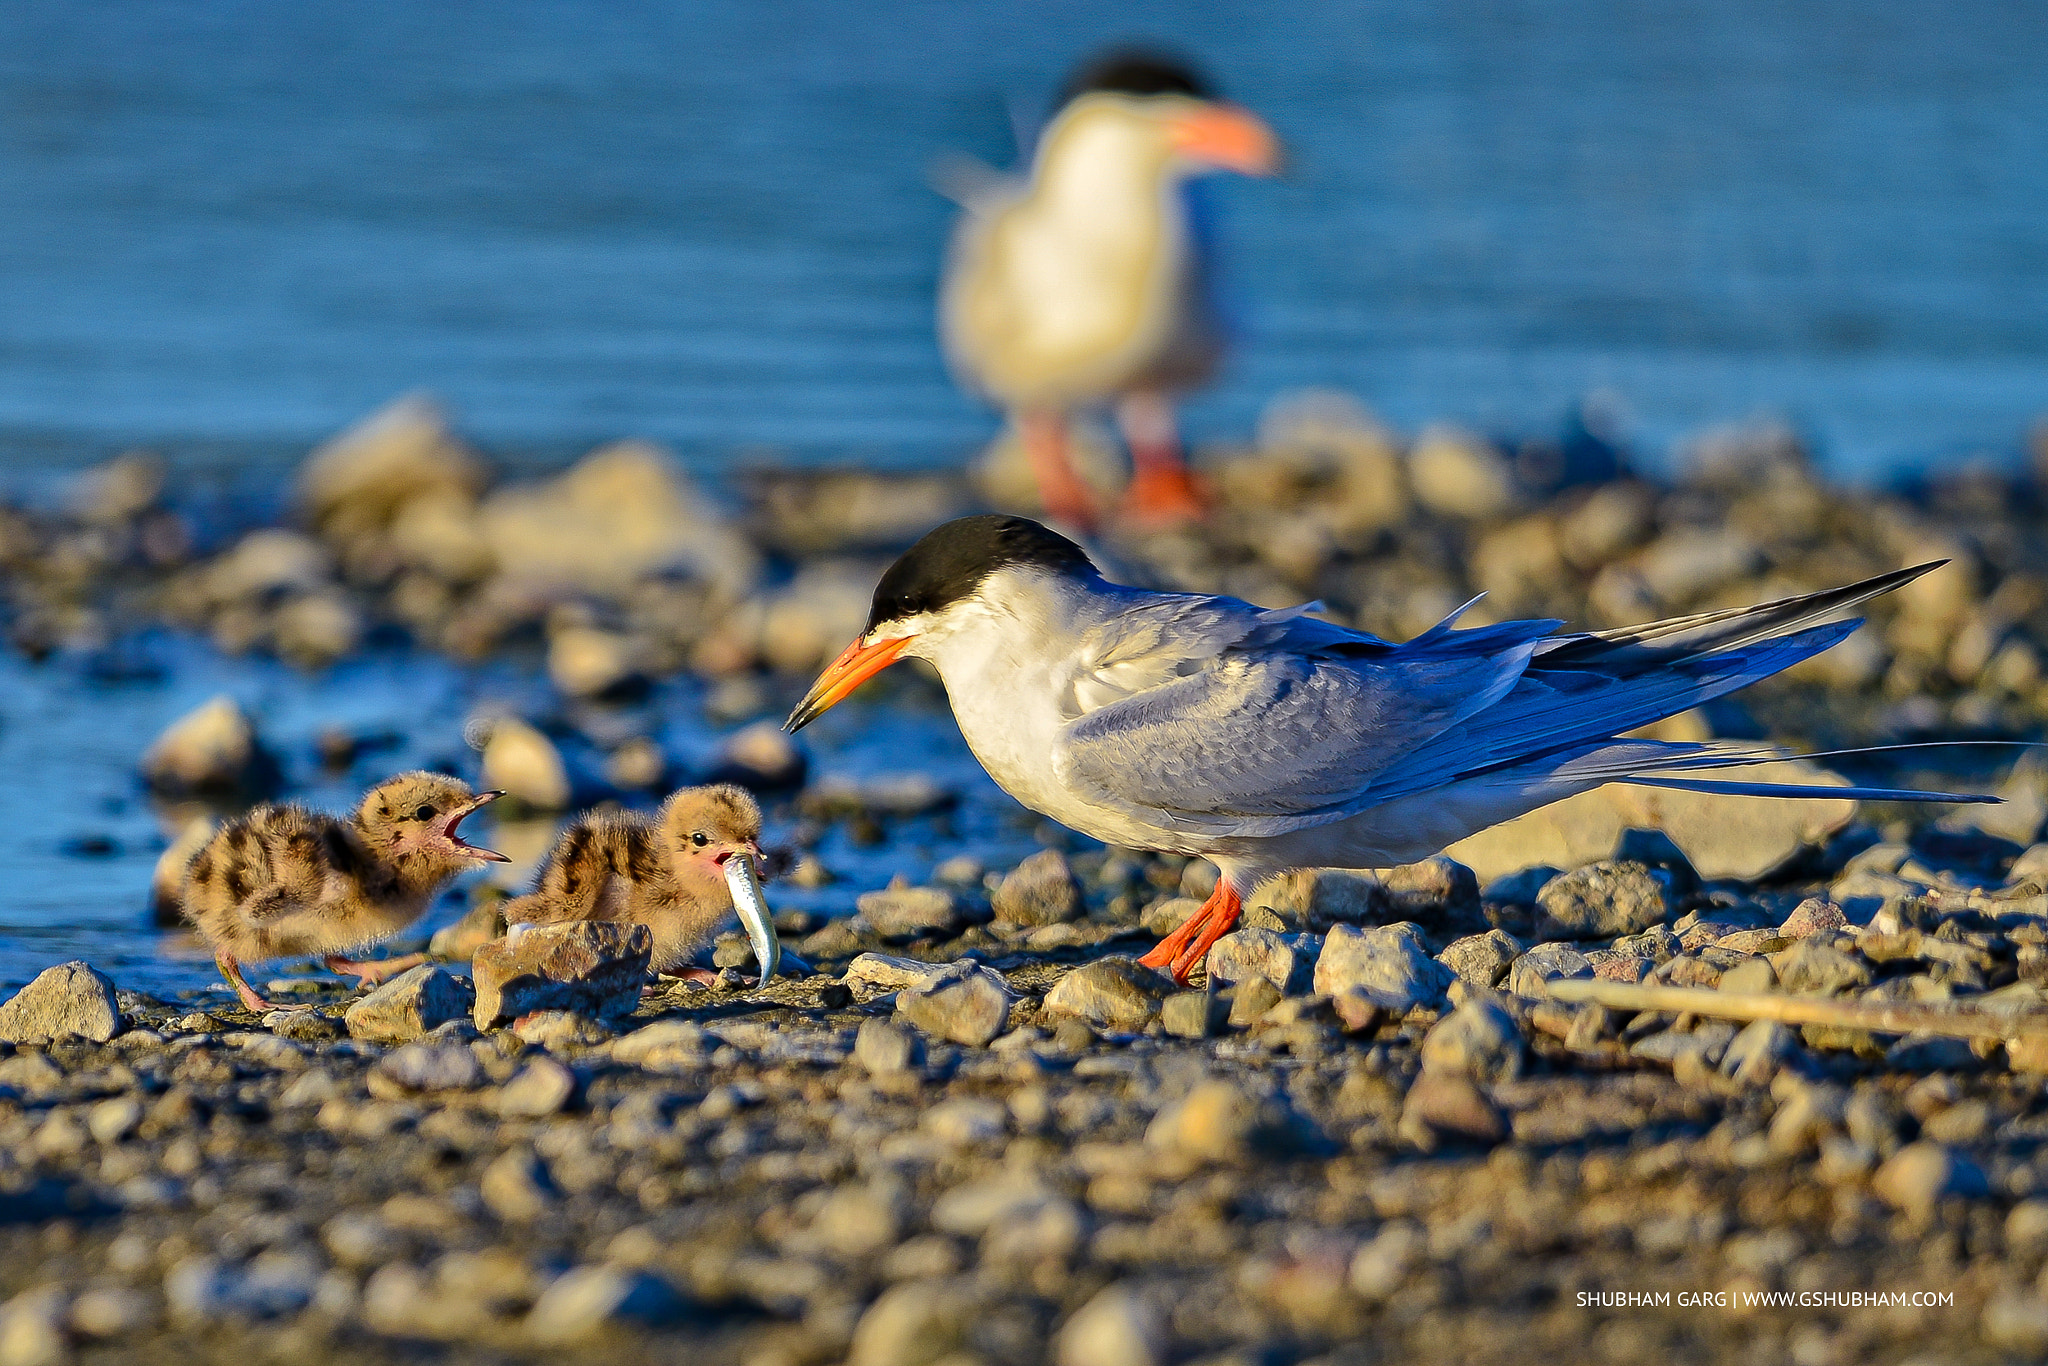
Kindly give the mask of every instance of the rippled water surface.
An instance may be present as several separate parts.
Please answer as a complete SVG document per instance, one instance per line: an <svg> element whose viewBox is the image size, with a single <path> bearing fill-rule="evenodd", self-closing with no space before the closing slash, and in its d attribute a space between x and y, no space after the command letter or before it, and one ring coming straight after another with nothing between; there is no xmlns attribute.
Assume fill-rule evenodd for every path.
<svg viewBox="0 0 2048 1366"><path fill-rule="evenodd" d="M1352 389L1403 424L1450 416L1520 432L1552 428L1579 395L1603 390L1652 452L1699 426L1773 408L1805 424L1840 468L1860 472L1983 449L2011 456L2048 394L2048 13L2018 0L1923 5L1824 3L1359 3L1071 4L489 5L94 5L60 2L0 8L0 463L77 460L141 439L217 464L277 461L402 390L434 389L489 443L546 458L625 433L665 438L702 466L743 458L944 462L986 438L992 419L948 385L930 331L930 300L949 209L925 184L932 159L955 149L1006 164L1068 63L1109 36L1159 34L1208 59L1229 92L1268 115L1296 153L1290 180L1221 185L1245 336L1236 366L1189 417L1198 436L1242 436L1274 392L1311 383Z"/></svg>

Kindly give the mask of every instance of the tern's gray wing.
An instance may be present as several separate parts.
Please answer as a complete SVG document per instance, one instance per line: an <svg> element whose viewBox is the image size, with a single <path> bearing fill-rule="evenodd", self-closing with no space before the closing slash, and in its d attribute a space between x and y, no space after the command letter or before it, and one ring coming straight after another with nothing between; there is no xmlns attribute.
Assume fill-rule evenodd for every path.
<svg viewBox="0 0 2048 1366"><path fill-rule="evenodd" d="M1595 635L1550 636L1554 622L1510 622L1463 632L1440 627L1400 646L1221 599L1198 599L1201 649L1176 651L1171 624L1147 623L1159 643L1135 653L1125 672L1161 681L1081 712L1064 727L1054 758L1057 772L1083 795L1113 809L1180 830L1266 837L1343 819L1378 804L1484 774L1590 765L1584 778L1698 786L1703 780L1678 775L1714 759L1696 750L1604 753L1615 736L1744 687L1824 650L1854 630L1859 621L1816 622L1934 568L1926 564L1823 593Z"/></svg>
<svg viewBox="0 0 2048 1366"><path fill-rule="evenodd" d="M1066 697L1070 716L1055 745L1054 766L1061 779L1090 800L1145 820L1185 830L1257 834L1315 822L1315 814L1360 802L1378 772L1508 692L1552 622L1516 623L1517 629L1449 633L1404 647L1287 613L1264 612L1227 598L1185 598L1162 601L1125 613L1084 641Z"/></svg>

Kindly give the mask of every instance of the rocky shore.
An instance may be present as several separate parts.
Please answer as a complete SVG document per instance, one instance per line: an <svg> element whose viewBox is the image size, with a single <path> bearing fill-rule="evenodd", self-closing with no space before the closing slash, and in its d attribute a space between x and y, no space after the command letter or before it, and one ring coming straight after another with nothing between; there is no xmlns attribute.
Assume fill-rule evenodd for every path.
<svg viewBox="0 0 2048 1366"><path fill-rule="evenodd" d="M644 950L618 936L504 945L491 892L432 938L437 960L364 995L311 975L266 985L312 1009L251 1018L221 991L168 1000L123 989L81 962L52 967L0 1010L0 1366L75 1360L688 1360L770 1364L1514 1361L1565 1350L1601 1360L2000 1361L2048 1352L2048 788L2030 761L1980 763L2012 800L1963 812L1594 792L1403 870L1298 873L1264 889L1188 991L1133 962L1207 892L1213 869L1044 833L1041 853L994 869L945 846L943 784L819 779L802 750L759 724L857 631L878 566L933 520L1018 495L1000 453L978 480L763 473L719 507L647 447L612 447L549 482L504 485L421 404L404 404L311 457L288 526L209 526L140 458L100 470L71 509L0 516L10 640L31 656L115 657L129 632L166 623L317 667L380 641L545 670L549 708L468 718L482 775L540 813L717 775L758 788L800 855L789 885L829 893L779 917L799 974L758 987L743 938L720 941L716 989L643 981ZM1210 458L1223 509L1209 528L1106 543L1127 576L1284 604L1321 596L1337 620L1407 636L1485 588L1492 616L1550 614L1601 626L1779 596L1938 557L1953 565L1874 605L1873 627L1794 676L1671 730L1805 743L2038 736L2048 704L2048 518L2025 479L1976 474L1901 492L1829 488L1784 432L1748 430L1702 444L1671 484L1626 475L1597 439L1504 446L1443 429L1404 442L1332 399L1276 406L1254 449ZM287 774L249 716L227 703L187 718L140 761L172 824L279 789ZM665 751L632 699L679 671L702 677L701 707L730 737L708 765ZM1901 1032L1744 1016L1757 1000L1907 1008L1960 1025ZM833 849L893 846L915 832L931 876L882 887L834 877ZM1704 989L1731 1008L1629 1009L1563 996L1638 985ZM334 735L335 770L375 776L375 737Z"/></svg>

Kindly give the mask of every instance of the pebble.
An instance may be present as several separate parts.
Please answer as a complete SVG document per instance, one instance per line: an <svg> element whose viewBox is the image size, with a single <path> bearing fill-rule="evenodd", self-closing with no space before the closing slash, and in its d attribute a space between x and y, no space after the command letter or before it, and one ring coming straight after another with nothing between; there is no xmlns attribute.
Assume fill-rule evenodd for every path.
<svg viewBox="0 0 2048 1366"><path fill-rule="evenodd" d="M473 963L476 996L473 1017L478 1029L488 1031L534 1011L570 1011L604 1020L628 1016L639 1002L645 983L652 950L651 934L645 926L605 922L570 922L531 927L516 940L498 940L478 950Z"/></svg>
<svg viewBox="0 0 2048 1366"><path fill-rule="evenodd" d="M1150 1298L1134 1288L1119 1282L1101 1289L1073 1315L1059 1331L1055 1352L1056 1366L1164 1366L1169 1345L1164 1318Z"/></svg>
<svg viewBox="0 0 2048 1366"><path fill-rule="evenodd" d="M343 1021L351 1037L379 1043L406 1043L448 1023L468 1016L474 1007L474 991L467 982L438 965L425 962L382 983L352 1003L344 1013Z"/></svg>
<svg viewBox="0 0 2048 1366"><path fill-rule="evenodd" d="M105 1043L122 1029L123 1020L112 981L83 961L73 961L46 969L0 1007L0 1041L18 1044L43 1043L72 1037Z"/></svg>
<svg viewBox="0 0 2048 1366"><path fill-rule="evenodd" d="M529 1223L541 1217L554 1203L555 1191L547 1169L532 1150L520 1146L509 1149L485 1168L479 1183L479 1192L484 1203L500 1220L513 1224Z"/></svg>
<svg viewBox="0 0 2048 1366"><path fill-rule="evenodd" d="M920 1065L922 1061L923 1049L916 1036L902 1027L882 1019L869 1019L862 1022L856 1037L854 1056L869 1073L883 1075L905 1072Z"/></svg>
<svg viewBox="0 0 2048 1366"><path fill-rule="evenodd" d="M1454 977L1450 970L1430 957L1419 929L1409 922L1361 930L1349 925L1332 925L1314 965L1312 984L1315 992L1333 997L1349 990L1361 991L1392 1014L1401 1014L1419 1005L1432 1007L1440 1002Z"/></svg>
<svg viewBox="0 0 2048 1366"><path fill-rule="evenodd" d="M896 993L895 1013L929 1035L974 1047L985 1047L1008 1028L1011 1000L1009 988L1000 974L967 960L922 978Z"/></svg>
<svg viewBox="0 0 2048 1366"><path fill-rule="evenodd" d="M526 1061L515 1075L498 1090L495 1102L497 1113L506 1118L543 1118L565 1109L575 1096L578 1086L575 1073L561 1063L545 1057L535 1057Z"/></svg>
<svg viewBox="0 0 2048 1366"><path fill-rule="evenodd" d="M1900 1148L1872 1177L1871 1188L1877 1195L1898 1210L1918 1220L1925 1221L1940 1201L1949 1198L1972 1198L1988 1194L1988 1184L1982 1169L1969 1157L1937 1142L1919 1141Z"/></svg>
<svg viewBox="0 0 2048 1366"><path fill-rule="evenodd" d="M903 887L863 893L856 900L860 919L885 939L908 939L949 932L958 928L962 922L958 901L951 892L935 887Z"/></svg>
<svg viewBox="0 0 2048 1366"><path fill-rule="evenodd" d="M1381 880L1371 874L1338 869L1299 869L1286 872L1260 885L1246 903L1241 924L1254 927L1261 926L1260 911L1273 913L1274 923L1264 927L1285 932L1323 931L1338 923L1382 923L1392 917L1392 903Z"/></svg>
<svg viewBox="0 0 2048 1366"><path fill-rule="evenodd" d="M1220 983L1240 984L1259 977L1271 983L1283 996L1305 992L1312 984L1320 942L1316 936L1307 934L1282 934L1264 928L1244 928L1224 935L1211 946L1205 965L1210 978Z"/></svg>
<svg viewBox="0 0 2048 1366"><path fill-rule="evenodd" d="M1518 957L1510 966L1506 989L1513 995L1528 999L1547 999L1547 993L1543 984L1549 980L1590 978L1595 975L1593 966L1584 955L1567 943L1539 943Z"/></svg>
<svg viewBox="0 0 2048 1366"><path fill-rule="evenodd" d="M232 697L217 696L171 724L146 751L141 761L142 776L152 789L167 796L213 796L253 801L273 794L279 785L278 764L261 743L253 724Z"/></svg>
<svg viewBox="0 0 2048 1366"><path fill-rule="evenodd" d="M1455 1072L1489 1084L1510 1081L1520 1075L1524 1047L1522 1034L1512 1014L1496 996L1476 993L1429 1029L1421 1045L1422 1068Z"/></svg>
<svg viewBox="0 0 2048 1366"><path fill-rule="evenodd" d="M552 1345L578 1342L610 1326L625 1324L651 1328L674 1321L687 1309L684 1299L666 1279L644 1270L603 1265L574 1267L550 1283L523 1321L526 1334L537 1343Z"/></svg>
<svg viewBox="0 0 2048 1366"><path fill-rule="evenodd" d="M997 921L1023 926L1042 926L1074 920L1085 910L1082 890L1063 853L1048 848L1025 859L998 884L992 896L992 911Z"/></svg>
<svg viewBox="0 0 2048 1366"><path fill-rule="evenodd" d="M1642 863L1602 861L1560 875L1542 888L1536 900L1541 915L1537 931L1539 939L1554 940L1602 939L1635 934L1671 919L1678 901L1678 878L1671 869Z"/></svg>
<svg viewBox="0 0 2048 1366"><path fill-rule="evenodd" d="M1098 1028L1139 1030L1156 1017L1166 996L1172 993L1170 980L1126 956L1109 956L1077 967L1064 974L1043 999L1046 1011L1073 1016Z"/></svg>
<svg viewBox="0 0 2048 1366"><path fill-rule="evenodd" d="M1482 934L1468 936L1452 941L1437 958L1460 978L1476 987L1491 989L1501 984L1514 960L1525 948L1512 936L1497 928Z"/></svg>

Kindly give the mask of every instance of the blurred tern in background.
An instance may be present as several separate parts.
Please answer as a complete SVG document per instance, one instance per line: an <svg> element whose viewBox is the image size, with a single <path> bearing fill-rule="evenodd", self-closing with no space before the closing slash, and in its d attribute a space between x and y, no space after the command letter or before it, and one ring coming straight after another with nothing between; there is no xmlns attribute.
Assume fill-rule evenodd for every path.
<svg viewBox="0 0 2048 1366"><path fill-rule="evenodd" d="M1083 68L1068 86L1065 102L1039 139L1028 180L992 174L957 178L953 193L965 209L951 245L940 301L940 333L959 379L1012 414L1050 518L1086 532L1101 520L1093 496L1074 471L1069 452L1069 419L1076 410L1113 403L1133 457L1123 514L1139 524L1171 524L1200 516L1203 502L1182 458L1169 393L1206 384L1221 361L1227 337L1216 299L1214 250L1204 218L1189 201L1190 179L1221 170L1263 176L1278 170L1280 149L1268 127L1242 108L1218 101L1205 81L1185 66L1153 54L1115 51Z"/></svg>
<svg viewBox="0 0 2048 1366"><path fill-rule="evenodd" d="M964 738L995 781L1020 802L1106 844L1210 858L1222 873L1208 902L1142 960L1185 983L1261 881L1296 867L1380 868L1412 862L1491 825L1611 781L1746 796L1812 797L1815 787L1713 778L1716 770L1792 757L1766 747L1621 739L1621 735L1775 674L1838 643L1861 623L1827 619L1937 567L1933 563L1786 600L1602 632L1560 633L1557 620L1524 620L1456 631L1457 613L1409 642L1394 643L1306 616L1315 605L1268 611L1229 597L1145 591L1107 582L1076 544L1025 518L979 515L942 524L905 553L880 579L865 631L820 677L787 722L798 730L900 656L923 658L939 671ZM1996 798L1865 787L1822 787L1828 797L1982 803Z"/></svg>

